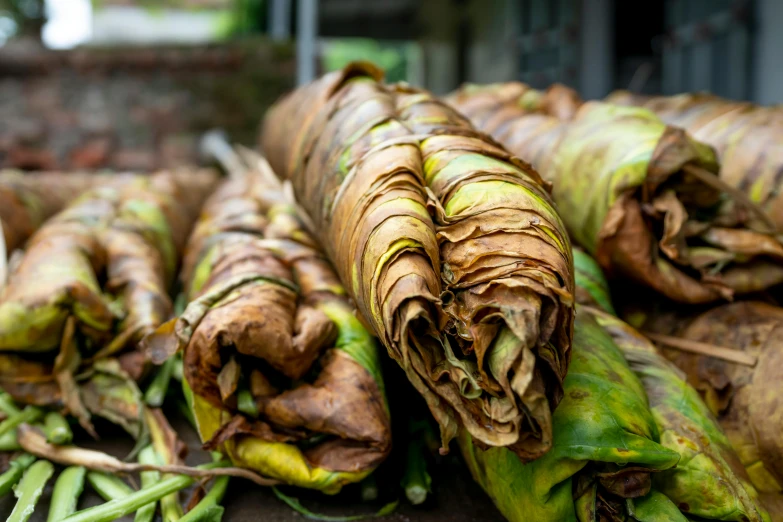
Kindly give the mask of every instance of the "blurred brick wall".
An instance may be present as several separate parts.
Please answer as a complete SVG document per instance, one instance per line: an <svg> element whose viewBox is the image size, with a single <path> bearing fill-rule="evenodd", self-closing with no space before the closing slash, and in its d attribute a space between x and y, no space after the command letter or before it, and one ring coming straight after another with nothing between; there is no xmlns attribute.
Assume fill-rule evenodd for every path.
<svg viewBox="0 0 783 522"><path fill-rule="evenodd" d="M8 47L0 49L0 166L28 169L88 169L147 170L196 161L198 140L202 131L217 127L223 128L233 140L254 145L260 119L265 109L294 84L295 63L291 49L262 41L244 41L230 44L199 47L111 48L90 48L68 51Z"/></svg>

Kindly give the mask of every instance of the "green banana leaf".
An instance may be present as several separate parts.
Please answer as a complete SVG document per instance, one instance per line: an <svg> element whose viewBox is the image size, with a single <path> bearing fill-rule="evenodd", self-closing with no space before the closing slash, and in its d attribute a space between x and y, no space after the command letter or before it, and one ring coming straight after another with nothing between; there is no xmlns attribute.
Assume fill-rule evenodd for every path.
<svg viewBox="0 0 783 522"><path fill-rule="evenodd" d="M666 360L646 338L611 313L590 307L585 309L611 336L632 369L641 380L650 402L650 408L661 436L662 445L680 454L681 458L676 468L657 474L653 481L655 489L664 494L685 514L707 520L744 521L758 521L771 520L758 499L758 495L726 435L696 390L688 384L683 374L673 364ZM595 261L588 256L576 256L575 270L578 282L581 274L589 274L590 286L584 290L593 296L593 302L606 299L608 288Z"/></svg>
<svg viewBox="0 0 783 522"><path fill-rule="evenodd" d="M235 464L292 485L336 493L346 484L361 481L379 465L391 449L389 414L375 340L356 317L332 269L301 222L294 206L285 199L277 182L272 183L250 165L243 172L222 184L207 202L188 244L183 271L183 286L188 289L189 303L180 317L164 325L143 341L154 362L161 363L180 349L183 355L183 387L204 447L222 450Z"/></svg>
<svg viewBox="0 0 783 522"><path fill-rule="evenodd" d="M460 446L473 476L490 496L503 514L511 521L571 521L626 520L629 514L627 499L637 499L649 495L655 475L675 467L680 457L678 453L659 444L659 432L649 408L642 384L630 369L613 341L588 313L577 309L571 367L564 383L565 396L553 416L554 445L546 455L525 465L509 450L502 448L479 449L467 433L460 435Z"/></svg>

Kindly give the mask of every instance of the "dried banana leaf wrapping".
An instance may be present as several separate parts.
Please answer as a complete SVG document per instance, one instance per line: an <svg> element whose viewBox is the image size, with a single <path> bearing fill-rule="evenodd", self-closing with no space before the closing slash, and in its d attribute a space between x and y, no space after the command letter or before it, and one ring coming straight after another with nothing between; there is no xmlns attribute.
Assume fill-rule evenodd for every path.
<svg viewBox="0 0 783 522"><path fill-rule="evenodd" d="M146 340L154 361L160 362L179 349L183 355L186 394L205 448L220 448L238 465L293 485L335 493L345 484L359 481L373 471L391 449L390 421L378 357L378 348L372 336L353 314L354 310L329 263L277 186L271 185L255 170L245 175L225 182L207 201L188 245L182 279L190 301L182 315Z"/></svg>
<svg viewBox="0 0 783 522"><path fill-rule="evenodd" d="M461 449L474 478L486 491L506 518L512 521L557 522L611 520L686 520L672 502L652 488L655 475L673 468L679 460L679 454L658 443L660 435L641 383L628 366L611 337L583 310L577 309L571 366L564 382L565 396L553 415L554 441L552 449L538 460L525 464L506 448L479 449L473 443L469 435L463 432L460 437ZM637 518L630 518L631 513L637 513Z"/></svg>
<svg viewBox="0 0 783 522"><path fill-rule="evenodd" d="M171 317L171 302L168 296L179 262L181 252L178 247L187 235L192 215L188 213L207 192L216 179L213 173L162 173L151 177L127 176L85 193L44 224L28 242L26 250L0 297L0 385L18 400L25 403L62 405L90 430L89 413L113 416L110 397L113 393L131 399L138 394L133 379L139 377L143 367L143 354L126 349ZM90 374L100 372L105 378L92 379Z"/></svg>
<svg viewBox="0 0 783 522"><path fill-rule="evenodd" d="M551 444L551 412L562 395L562 380L568 365L573 314L570 246L564 228L537 173L487 137L475 131L466 120L425 92L380 84L381 72L367 64L353 64L292 93L273 107L265 119L262 145L276 171L291 181L299 203L306 209L342 279L361 312L427 402L440 425L445 448L461 424L481 445L509 447L525 461L542 455Z"/></svg>
<svg viewBox="0 0 783 522"><path fill-rule="evenodd" d="M697 139L714 147L721 162L720 176L727 183L740 189L765 210L777 226L779 231L783 231L783 137L783 111L780 106L765 107L746 102L731 101L705 93L682 94L674 96L637 96L625 91L618 91L608 96L608 101L622 105L638 105L650 109L668 124L684 128Z"/></svg>
<svg viewBox="0 0 783 522"><path fill-rule="evenodd" d="M484 122L481 128L506 145L513 152L532 163L553 186L553 197L572 237L599 261L604 269L630 278L680 302L703 303L763 289L783 281L783 245L765 228L759 228L755 215L726 194L716 176L718 164L712 149L679 129L667 126L652 113L642 108L623 107L597 102L588 102L580 106L571 120L563 121L540 110L532 113L514 103L496 105L491 116L473 116L474 120ZM458 110L470 95L464 91L449 98Z"/></svg>
<svg viewBox="0 0 783 522"><path fill-rule="evenodd" d="M783 412L779 406L783 376L783 309L763 302L748 301L723 305L701 313L682 314L672 317L671 306L662 302L660 311L651 305L642 313L637 311L629 315L629 320L646 330L743 352L755 357L757 362L753 367L712 357L664 348L663 353L685 373L690 384L700 391L711 411L716 415L756 488L761 492L770 494L770 501L783 507L783 440L780 435L783 431ZM778 516L783 516L783 509L777 509Z"/></svg>
<svg viewBox="0 0 783 522"><path fill-rule="evenodd" d="M677 467L654 475L653 484L655 489L669 498L684 514L702 520L762 521L770 519L758 499L758 495L731 444L712 413L694 388L687 383L685 375L659 353L652 343L630 326L608 311L594 308L591 304L603 302L607 292L607 286L595 261L584 254L574 256L577 281L583 280L580 274L585 273L593 285L586 292L594 296L585 309L613 339L633 371L640 379L648 396L650 408L660 433L660 443L681 455Z"/></svg>
<svg viewBox="0 0 783 522"><path fill-rule="evenodd" d="M10 255L16 249L22 247L25 241L42 225L44 221L63 208L67 203L89 187L93 182L94 176L72 173L39 173L27 174L17 171L6 170L0 172L0 224L5 242L6 255Z"/></svg>

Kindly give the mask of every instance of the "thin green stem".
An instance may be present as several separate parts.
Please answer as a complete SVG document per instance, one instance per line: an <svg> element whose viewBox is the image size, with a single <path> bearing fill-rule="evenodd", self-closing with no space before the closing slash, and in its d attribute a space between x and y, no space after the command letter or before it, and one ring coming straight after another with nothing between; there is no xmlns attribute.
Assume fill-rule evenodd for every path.
<svg viewBox="0 0 783 522"><path fill-rule="evenodd" d="M0 452L7 451L18 451L22 449L18 441L17 434L16 430L11 430L0 436Z"/></svg>
<svg viewBox="0 0 783 522"><path fill-rule="evenodd" d="M363 480L360 484L361 488L361 497L363 502L371 502L377 500L379 494L379 490L378 486L377 481L374 474L371 474Z"/></svg>
<svg viewBox="0 0 783 522"><path fill-rule="evenodd" d="M36 461L36 457L30 454L25 453L16 458L9 463L9 468L0 477L0 496L3 496L9 492L19 481L27 468L28 468Z"/></svg>
<svg viewBox="0 0 783 522"><path fill-rule="evenodd" d="M196 480L192 477L181 475L177 475L172 477L163 479L152 486L141 489L122 499L113 500L100 505L75 513L62 522L109 522L127 515L152 502L158 501L163 497L173 492L179 491L189 486ZM231 466L229 460L197 466L201 469L212 469Z"/></svg>
<svg viewBox="0 0 783 522"><path fill-rule="evenodd" d="M13 430L21 424L24 423L33 423L43 416L44 412L42 409L35 406L26 406L24 409L17 413L10 415L0 423L0 436L1 436Z"/></svg>
<svg viewBox="0 0 783 522"><path fill-rule="evenodd" d="M152 522L155 516L157 502L153 501L139 509L136 514L134 522ZM156 453L153 447L148 445L140 451L138 460L140 464L148 464L155 465L160 463ZM160 473L156 471L143 471L140 474L142 488L149 488L160 481Z"/></svg>
<svg viewBox="0 0 783 522"><path fill-rule="evenodd" d="M179 351L173 358L175 362L174 362L172 370L172 377L178 381L182 383L184 372L184 368L182 356Z"/></svg>
<svg viewBox="0 0 783 522"><path fill-rule="evenodd" d="M47 522L59 522L67 517L76 511L78 500L83 491L86 472L86 468L79 466L71 466L61 472L55 484L52 495Z"/></svg>
<svg viewBox="0 0 783 522"><path fill-rule="evenodd" d="M8 416L16 414L22 411L15 404L10 394L4 392L0 394L0 410Z"/></svg>
<svg viewBox="0 0 783 522"><path fill-rule="evenodd" d="M157 408L162 406L169 386L175 361L175 357L171 357L164 362L158 369L145 393L145 401L149 406Z"/></svg>
<svg viewBox="0 0 783 522"><path fill-rule="evenodd" d="M427 466L424 443L420 436L422 433L411 433L407 451L406 469L401 481L401 485L405 492L407 499L414 505L422 504L426 500L427 496L431 489L431 478L427 470Z"/></svg>
<svg viewBox="0 0 783 522"><path fill-rule="evenodd" d="M46 435L48 442L58 445L63 445L70 444L73 438L73 434L67 419L61 414L57 412L49 412L45 415L43 430Z"/></svg>
<svg viewBox="0 0 783 522"><path fill-rule="evenodd" d="M102 472L94 471L87 472L87 479L91 486L104 500L109 501L124 498L135 492L132 488L118 477L114 475Z"/></svg>
<svg viewBox="0 0 783 522"><path fill-rule="evenodd" d="M214 480L212 488L198 504L180 519L180 522L221 522L224 510L223 507L219 505L225 494L229 480L227 475L222 477L218 477ZM222 453L218 452L211 452L213 462L219 462L223 457Z"/></svg>
<svg viewBox="0 0 783 522"><path fill-rule="evenodd" d="M43 460L39 460L32 464L24 474L21 480L14 489L14 493L18 500L11 514L6 522L26 522L32 515L39 500L48 481L54 473L54 467L52 463Z"/></svg>

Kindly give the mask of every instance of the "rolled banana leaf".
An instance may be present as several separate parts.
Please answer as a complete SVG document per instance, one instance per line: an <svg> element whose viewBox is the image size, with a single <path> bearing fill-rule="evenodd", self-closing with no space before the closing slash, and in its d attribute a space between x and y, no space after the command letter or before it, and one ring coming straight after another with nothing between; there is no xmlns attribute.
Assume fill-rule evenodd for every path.
<svg viewBox="0 0 783 522"><path fill-rule="evenodd" d="M617 91L608 97L609 102L624 105L638 105L650 109L668 124L684 128L697 139L714 147L721 162L720 177L729 184L743 191L766 211L776 225L779 233L783 230L783 178L780 174L783 170L783 148L779 145L783 139L783 109L779 106L765 107L746 102L739 102L704 93L681 94L674 96L637 96L625 91Z"/></svg>
<svg viewBox="0 0 783 522"><path fill-rule="evenodd" d="M756 488L763 494L770 494L770 502L783 508L783 445L780 434L783 429L783 413L779 407L779 400L783 378L783 309L763 302L747 301L723 305L701 313L683 314L675 318L664 312L665 303L661 303L662 311L650 306L643 312L636 311L628 318L644 330L741 352L756 358L753 366L665 347L662 352L685 373L689 382L700 392L712 412L716 415ZM778 514L783 518L783 509L779 509Z"/></svg>
<svg viewBox="0 0 783 522"><path fill-rule="evenodd" d="M654 487L669 498L684 514L703 520L761 521L771 519L760 503L758 494L731 443L713 414L695 389L686 380L686 376L662 355L649 340L605 307L595 308L595 304L605 303L608 287L596 262L584 253L578 256L575 251L575 268L577 284L583 281L590 283L578 297L586 295L590 298L579 303L589 305L584 308L611 336L634 372L641 380L649 399L650 407L661 435L661 444L679 453L681 458L676 468L657 474L654 479Z"/></svg>
<svg viewBox="0 0 783 522"><path fill-rule="evenodd" d="M5 246L6 255L23 246L24 242L42 225L44 221L59 211L69 202L95 182L95 176L73 173L24 173L17 171L5 170L0 172L0 218Z"/></svg>
<svg viewBox="0 0 783 522"><path fill-rule="evenodd" d="M758 223L762 212L717 178L718 164L712 149L679 129L666 125L646 109L590 102L582 105L571 120L564 121L543 112L530 113L514 104L507 104L496 109L481 128L506 145L513 152L532 163L554 187L553 196L572 238L598 260L602 267L610 273L625 276L674 300L686 303L704 303L765 289L783 281L783 246L769 228ZM449 98L458 101L468 96L464 94Z"/></svg>
<svg viewBox="0 0 783 522"><path fill-rule="evenodd" d="M286 200L273 173L271 183L258 170L247 169L243 174L223 183L207 202L188 244L182 280L190 301L182 315L145 340L153 361L160 363L179 349L183 355L185 392L205 448L222 450L235 464L292 485L336 493L346 484L361 481L379 465L391 449L390 421L376 345L371 334L360 323L333 270L298 217L295 207Z"/></svg>
<svg viewBox="0 0 783 522"><path fill-rule="evenodd" d="M525 464L512 452L504 448L479 449L467 432L462 432L459 441L464 456L474 478L491 497L503 515L513 522L533 521L554 522L613 520L686 520L673 503L653 489L655 476L677 466L680 454L659 444L660 435L641 383L628 366L613 340L595 321L590 314L577 308L571 366L564 382L565 396L553 415L554 441L552 449L538 460Z"/></svg>
<svg viewBox="0 0 783 522"><path fill-rule="evenodd" d="M126 350L168 319L172 311L169 293L180 259L176 244L182 241L195 217L189 214L193 201L206 195L207 179L216 180L214 174L193 173L194 187L189 191L178 185L192 178L173 174L161 173L150 177L128 176L88 191L44 224L28 242L26 251L0 296L0 385L22 403L61 405L91 431L90 410L103 408L101 398L106 398L106 409L111 410L108 390L119 388L126 398L131 377L139 378L144 365L138 353ZM99 361L112 361L115 379L97 378L98 384L85 385L85 380ZM24 368L25 372L13 372L14 367ZM187 205L179 203L186 198L192 198ZM139 392L133 384L130 394Z"/></svg>
<svg viewBox="0 0 783 522"><path fill-rule="evenodd" d="M509 447L525 461L538 457L551 446L551 412L562 396L562 381L568 366L573 316L571 258L568 238L542 181L537 174L428 93L405 86L387 86L381 83L382 72L368 64L355 63L296 91L272 107L264 122L262 145L276 171L291 182L297 198L307 212L341 278L365 319L426 400L440 426L444 450L462 425L480 445Z"/></svg>

